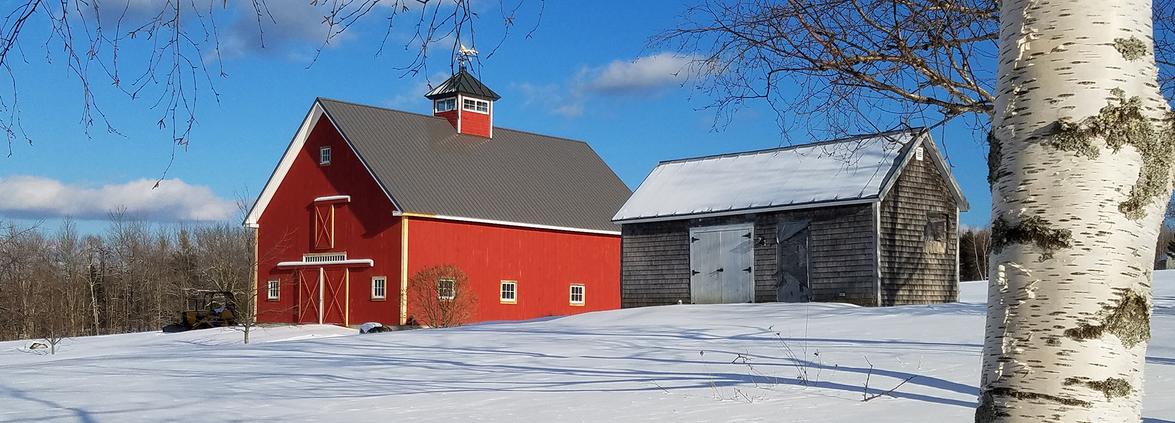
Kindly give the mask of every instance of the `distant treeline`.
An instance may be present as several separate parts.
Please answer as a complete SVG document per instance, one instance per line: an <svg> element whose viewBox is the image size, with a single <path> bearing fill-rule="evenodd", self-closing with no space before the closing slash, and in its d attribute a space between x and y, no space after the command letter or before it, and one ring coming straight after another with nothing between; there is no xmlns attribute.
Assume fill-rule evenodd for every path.
<svg viewBox="0 0 1175 423"><path fill-rule="evenodd" d="M0 223L0 340L80 336L157 330L176 319L194 289L213 289L249 293L251 288L253 248L251 233L238 225L162 226L116 217L104 234L81 236L72 222L65 222L56 230L48 230L39 225L28 226Z"/></svg>
<svg viewBox="0 0 1175 423"><path fill-rule="evenodd" d="M965 229L960 234L959 251L960 280L964 281L983 280L988 280L988 258L991 248L991 232L989 228ZM1161 229L1157 242L1155 262L1155 269L1175 268L1175 260L1170 260L1175 254L1175 229L1168 225L1164 225ZM1172 262L1168 266L1168 261Z"/></svg>

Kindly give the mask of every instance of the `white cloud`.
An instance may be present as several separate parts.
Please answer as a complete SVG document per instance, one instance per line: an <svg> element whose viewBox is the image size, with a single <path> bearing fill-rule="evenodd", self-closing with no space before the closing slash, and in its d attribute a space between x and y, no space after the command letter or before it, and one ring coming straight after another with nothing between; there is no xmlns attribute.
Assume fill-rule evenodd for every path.
<svg viewBox="0 0 1175 423"><path fill-rule="evenodd" d="M208 187L188 184L179 179L165 179L154 188L156 181L152 179L140 179L121 184L94 186L79 184L67 184L54 179L34 176L11 176L0 178L0 215L22 218L39 218L72 217L82 219L106 219L112 212L125 211L128 216L157 221L208 221L223 220L232 216L237 209L233 202L218 197Z"/></svg>
<svg viewBox="0 0 1175 423"><path fill-rule="evenodd" d="M586 102L593 96L645 96L656 95L673 86L684 84L696 71L699 58L695 56L685 56L672 53L658 53L631 60L615 60L603 66L584 66L563 84L539 84L523 83L515 84L514 88L521 93L525 105L539 105L549 113L567 118L575 118L584 114Z"/></svg>
<svg viewBox="0 0 1175 423"><path fill-rule="evenodd" d="M688 79L697 60L696 56L686 56L664 52L637 58L630 61L616 60L601 68L587 70L591 77L587 84L587 88L596 91L613 94L645 93L674 85L680 85Z"/></svg>
<svg viewBox="0 0 1175 423"><path fill-rule="evenodd" d="M228 26L221 38L220 52L223 57L232 58L260 52L282 52L293 46L317 48L326 41L332 30L326 20L329 9L306 1L293 2L267 3L268 7L260 12L260 19L252 2L242 1L236 3L235 18ZM337 46L341 42L350 37L350 31L336 36L327 47Z"/></svg>
<svg viewBox="0 0 1175 423"><path fill-rule="evenodd" d="M522 94L524 106L536 106L545 108L550 113L567 118L573 118L581 116L584 110L584 92L577 88L568 89L560 84L545 84L541 85L528 83L521 83L513 86Z"/></svg>

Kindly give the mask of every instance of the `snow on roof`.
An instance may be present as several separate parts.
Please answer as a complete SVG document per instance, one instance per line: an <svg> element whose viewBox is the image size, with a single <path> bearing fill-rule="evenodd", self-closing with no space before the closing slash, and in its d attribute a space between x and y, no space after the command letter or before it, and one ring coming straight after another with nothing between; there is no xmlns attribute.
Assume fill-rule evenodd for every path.
<svg viewBox="0 0 1175 423"><path fill-rule="evenodd" d="M729 212L749 209L798 207L812 204L878 198L889 176L900 163L901 149L918 136L918 131L901 131L774 149L662 162L656 167L614 217L613 221L622 221Z"/></svg>

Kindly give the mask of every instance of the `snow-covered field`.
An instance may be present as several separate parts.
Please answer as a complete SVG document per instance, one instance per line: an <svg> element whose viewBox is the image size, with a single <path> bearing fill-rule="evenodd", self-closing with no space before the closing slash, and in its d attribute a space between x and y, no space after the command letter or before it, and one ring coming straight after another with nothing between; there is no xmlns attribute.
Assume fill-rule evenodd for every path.
<svg viewBox="0 0 1175 423"><path fill-rule="evenodd" d="M604 312L526 322L492 323L445 330L423 330L364 335L343 328L319 326L261 328L250 345L240 345L240 332L226 329L171 334L149 333L70 339L60 346L57 356L39 355L23 349L29 342L0 342L0 421L67 421L100 422L159 421L428 421L867 421L871 422L970 421L975 402L983 324L985 285L964 282L962 304L869 309L835 304L757 304L702 306L683 305ZM1152 341L1147 359L1145 415L1150 423L1175 420L1175 272L1158 272ZM862 402L866 379L870 395L902 385L889 395Z"/></svg>

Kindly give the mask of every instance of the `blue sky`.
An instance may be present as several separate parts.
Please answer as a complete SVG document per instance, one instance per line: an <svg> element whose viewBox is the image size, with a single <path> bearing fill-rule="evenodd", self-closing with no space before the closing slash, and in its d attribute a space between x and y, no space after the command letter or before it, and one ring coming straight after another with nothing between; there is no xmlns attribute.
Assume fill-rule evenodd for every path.
<svg viewBox="0 0 1175 423"><path fill-rule="evenodd" d="M42 44L45 25L30 27L24 62L14 65L23 126L33 143L14 142L11 156L0 156L0 191L10 198L0 200L0 219L57 222L63 214L83 218L82 230L101 230L105 208L120 201L136 205L163 220L182 221L218 218L240 221L233 201L242 196L250 201L259 192L316 95L424 113L429 113L425 75L405 76L395 68L412 60L402 43L409 36L408 25L394 31L382 56L374 55L383 34L381 18L371 19L332 45L310 66L315 47L320 43L319 12L305 9L303 0L275 14L279 25L267 32L268 48L259 48L237 16L227 14L221 32L226 78L215 78L219 104L204 92L189 147L178 150L161 189L149 188L166 170L173 150L169 130L157 127L160 112L149 97L133 101L105 86L93 87L109 119L122 135L107 134L101 124L84 132L80 83L63 67L45 63ZM515 31L492 57L483 57L498 39L497 11L484 1L478 43L483 56L478 77L503 97L495 106L496 125L588 141L629 187L635 188L659 160L772 147L805 139L801 130L786 138L766 104L747 103L726 126L714 127L715 112L703 109L710 101L679 77L662 71L676 60L663 50L646 47L650 36L673 25L683 7L676 1L624 2L622 6L547 1L541 23L530 39L521 36L534 22L534 13L522 12ZM972 207L962 218L965 225L981 226L989 222L990 200L986 180L986 149L971 130L959 124L935 132ZM430 83L439 83L449 72L448 54L441 45L429 65ZM41 208L20 207L20 203L48 192L67 193L70 205L50 202ZM124 64L143 57L130 46L124 47ZM151 210L146 204L164 204L165 210Z"/></svg>

